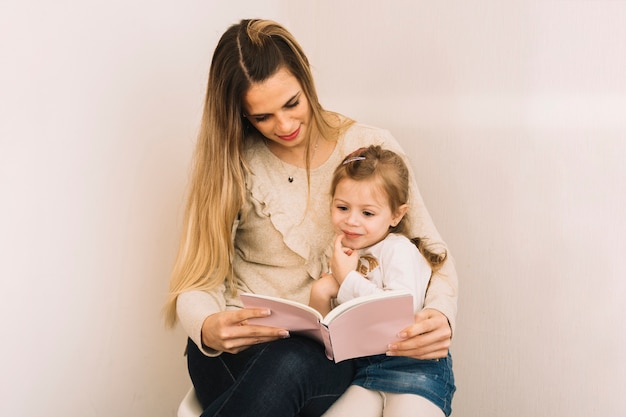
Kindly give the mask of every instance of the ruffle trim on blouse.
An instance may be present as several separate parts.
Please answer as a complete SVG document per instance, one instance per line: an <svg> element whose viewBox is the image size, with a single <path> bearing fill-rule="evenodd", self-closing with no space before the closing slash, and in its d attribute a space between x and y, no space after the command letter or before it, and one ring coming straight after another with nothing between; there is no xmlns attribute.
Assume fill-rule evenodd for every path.
<svg viewBox="0 0 626 417"><path fill-rule="evenodd" d="M254 209L261 210L262 215L267 216L274 227L283 237L284 244L303 259L308 274L316 280L324 269L325 272L328 268L327 261L323 259L323 253L317 254L313 253L306 236L314 231L314 225L302 221L307 207L307 190L302 188L297 185L306 181L306 174L305 169L289 166L297 171L292 172L299 192L295 193L279 192L273 189L273 184L278 184L284 180L286 187L288 181L284 166L280 162L262 142L250 144L246 151L246 157L251 170L246 179L246 187L252 198L256 203Z"/></svg>

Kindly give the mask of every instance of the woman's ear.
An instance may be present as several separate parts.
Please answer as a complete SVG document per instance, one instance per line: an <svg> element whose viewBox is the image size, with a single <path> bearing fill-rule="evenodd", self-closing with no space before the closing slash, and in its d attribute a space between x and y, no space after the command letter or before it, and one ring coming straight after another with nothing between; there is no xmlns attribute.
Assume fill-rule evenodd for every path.
<svg viewBox="0 0 626 417"><path fill-rule="evenodd" d="M398 225L408 210L408 204L404 204L399 207L398 208L396 212L394 217L392 219L392 225L390 226L394 227Z"/></svg>

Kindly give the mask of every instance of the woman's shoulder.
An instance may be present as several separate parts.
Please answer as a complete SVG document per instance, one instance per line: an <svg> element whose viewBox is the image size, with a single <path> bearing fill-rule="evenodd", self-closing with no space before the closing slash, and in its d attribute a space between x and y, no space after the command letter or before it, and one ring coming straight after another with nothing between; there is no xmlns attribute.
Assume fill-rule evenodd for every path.
<svg viewBox="0 0 626 417"><path fill-rule="evenodd" d="M354 136L377 137L382 137L391 136L389 130L377 127L359 122L354 122L346 131L346 137L350 136Z"/></svg>
<svg viewBox="0 0 626 417"><path fill-rule="evenodd" d="M397 152L404 153L396 139L393 136L389 130L369 125L363 123L355 122L346 131L341 140L345 149L347 154L361 147L366 147L372 145L380 145L380 146Z"/></svg>

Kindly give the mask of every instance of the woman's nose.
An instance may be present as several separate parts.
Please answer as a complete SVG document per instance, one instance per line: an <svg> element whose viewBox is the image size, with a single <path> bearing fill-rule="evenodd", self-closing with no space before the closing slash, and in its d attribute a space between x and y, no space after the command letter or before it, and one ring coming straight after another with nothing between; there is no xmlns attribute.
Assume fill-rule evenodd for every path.
<svg viewBox="0 0 626 417"><path fill-rule="evenodd" d="M290 133L291 133L291 121L289 117L285 115L281 114L277 114L276 116L276 120L277 132L279 135L286 135Z"/></svg>

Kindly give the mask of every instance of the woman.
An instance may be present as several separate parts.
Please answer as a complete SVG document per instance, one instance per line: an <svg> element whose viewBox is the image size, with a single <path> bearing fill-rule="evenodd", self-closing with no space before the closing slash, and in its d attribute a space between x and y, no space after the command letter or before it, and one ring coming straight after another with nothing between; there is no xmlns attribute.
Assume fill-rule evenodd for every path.
<svg viewBox="0 0 626 417"><path fill-rule="evenodd" d="M328 216L330 180L335 166L354 149L376 143L403 154L394 138L386 131L360 125L343 116L324 110L318 100L307 58L291 34L278 24L264 20L244 20L226 30L217 45L210 68L205 106L195 156L179 252L172 276L166 311L167 322L173 326L178 318L189 336L188 349L189 372L206 415L247 416L320 416L348 387L354 374L351 361L336 364L327 360L321 347L311 340L290 335L283 329L247 325L247 319L271 314L262 310L241 309L238 292L245 291L268 294L307 303L311 284L327 270L324 252L333 238L333 229ZM414 324L399 334L404 340L389 347L389 354L427 359L446 357L448 353L456 312L457 277L453 264L448 260L432 278L423 310L416 315ZM437 241L441 240L414 184L411 204L415 235Z"/></svg>

